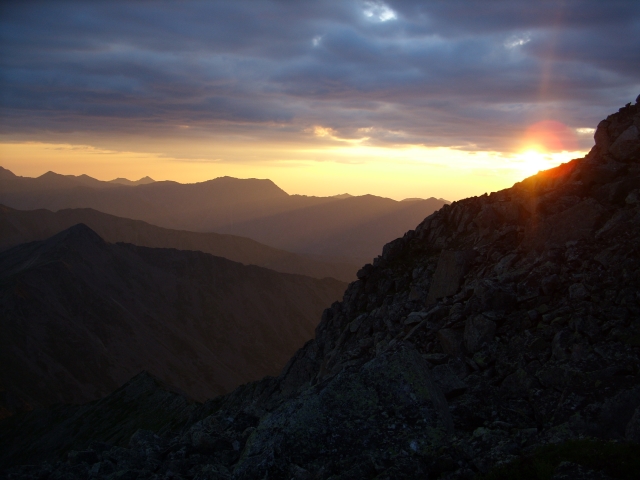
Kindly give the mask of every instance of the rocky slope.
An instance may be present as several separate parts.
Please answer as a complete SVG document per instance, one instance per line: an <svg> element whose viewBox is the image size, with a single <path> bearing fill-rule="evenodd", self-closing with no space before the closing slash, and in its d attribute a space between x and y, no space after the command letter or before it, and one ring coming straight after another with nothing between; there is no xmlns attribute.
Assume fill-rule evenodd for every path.
<svg viewBox="0 0 640 480"><path fill-rule="evenodd" d="M171 248L200 251L245 264L265 267L279 272L305 275L317 278L331 277L347 282L355 279L358 268L355 264L319 261L307 256L296 254L266 246L248 238L222 234L173 230L155 226L142 221L113 216L91 209L65 209L54 212L42 209L26 211L12 209L0 204L0 251L19 244L37 240L43 240L81 222L88 226L109 243L123 242L154 248Z"/></svg>
<svg viewBox="0 0 640 480"><path fill-rule="evenodd" d="M130 446L128 459L113 463L108 452L99 454L94 464L64 460L52 466L14 468L9 478L48 478L49 472L78 479L92 471L95 478L126 474L132 478L239 479L268 478L322 479L391 478L473 478L494 469L493 478L636 478L640 445L640 108L639 99L597 125L595 148L584 158L541 173L500 192L459 201L436 212L399 239L388 244L373 264L362 268L342 299L324 311L315 337L293 356L278 378L268 378L241 387L229 395L207 402L173 435ZM534 451L555 458L550 464L529 461L535 476L516 477L499 468L525 464Z"/></svg>
<svg viewBox="0 0 640 480"><path fill-rule="evenodd" d="M0 390L33 406L61 403L80 403L103 397L143 369L199 400L228 392L240 384L278 372L294 352L310 338L323 306L339 298L345 287L344 283L329 278L322 280L296 275L283 274L259 267L247 266L200 252L145 248L127 244L108 244L86 226L79 224L44 241L28 243L0 253Z"/></svg>

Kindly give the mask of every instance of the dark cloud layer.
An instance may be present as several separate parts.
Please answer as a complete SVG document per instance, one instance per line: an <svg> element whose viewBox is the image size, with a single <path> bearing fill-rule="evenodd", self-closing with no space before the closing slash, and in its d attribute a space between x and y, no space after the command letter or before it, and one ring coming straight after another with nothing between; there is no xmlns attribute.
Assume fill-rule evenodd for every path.
<svg viewBox="0 0 640 480"><path fill-rule="evenodd" d="M333 129L340 138L370 137L371 144L412 143L498 150L509 149L528 124L545 119L559 120L573 128L593 127L601 117L640 94L640 2L624 1L473 2L469 1L280 1L87 2L3 2L0 7L0 131L5 137L63 132L100 132L108 134L178 135L177 124L219 132L245 128L253 135L269 137L276 127L293 139L308 135L314 124ZM583 148L593 141L585 136Z"/></svg>

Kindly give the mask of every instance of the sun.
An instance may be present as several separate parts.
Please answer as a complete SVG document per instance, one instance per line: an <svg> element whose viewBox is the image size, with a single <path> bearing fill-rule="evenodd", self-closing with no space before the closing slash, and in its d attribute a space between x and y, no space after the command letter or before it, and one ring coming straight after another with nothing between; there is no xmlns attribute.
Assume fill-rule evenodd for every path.
<svg viewBox="0 0 640 480"><path fill-rule="evenodd" d="M578 149L576 132L563 123L552 120L545 120L533 124L528 127L524 133L524 144L531 146L533 150L549 152L574 151Z"/></svg>
<svg viewBox="0 0 640 480"><path fill-rule="evenodd" d="M516 156L518 170L526 177L537 174L539 171L546 170L557 165L556 164L549 154L544 152L537 147L531 147L526 149L521 153Z"/></svg>
<svg viewBox="0 0 640 480"><path fill-rule="evenodd" d="M524 131L519 152L512 156L514 171L524 178L534 175L541 171L548 170L576 158L582 157L586 152L580 152L575 131L563 123L552 120L545 120L532 124Z"/></svg>

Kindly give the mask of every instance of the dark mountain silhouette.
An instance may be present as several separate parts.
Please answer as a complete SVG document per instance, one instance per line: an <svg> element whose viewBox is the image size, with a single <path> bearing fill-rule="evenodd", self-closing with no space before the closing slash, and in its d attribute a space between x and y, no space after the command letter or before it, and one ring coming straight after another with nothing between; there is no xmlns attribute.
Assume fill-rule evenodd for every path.
<svg viewBox="0 0 640 480"><path fill-rule="evenodd" d="M55 210L66 208L93 208L102 212L127 218L140 219L159 226L197 231L211 231L215 225L253 218L287 207L286 202L289 196L270 181L253 179L241 180L228 177L223 177L205 182L184 185L176 182L166 181L134 186L127 186L109 182L101 182L85 175L78 177L60 175L50 172L38 178L18 177L4 168L0 172L0 203L17 209L30 209L45 208Z"/></svg>
<svg viewBox="0 0 640 480"><path fill-rule="evenodd" d="M40 461L52 459L73 449L79 449L91 443L101 442L104 446L113 445L128 446L132 437L139 429L153 430L160 434L166 433L188 421L201 405L147 372L143 371L105 398L83 405L57 405L47 409L38 409L7 419L0 430L0 467L9 459L16 461L28 461L36 457ZM80 455L73 458L79 461L91 461L96 455ZM15 442L18 433L21 439Z"/></svg>
<svg viewBox="0 0 640 480"><path fill-rule="evenodd" d="M310 197L298 195L289 195L269 180L247 179L243 180L225 177L194 184L183 184L165 181L133 186L99 181L85 175L78 177L58 175L51 172L37 178L18 177L6 169L0 169L0 203L16 209L29 210L45 208L53 211L69 208L89 208L120 217L142 220L161 227L191 231L224 233L245 236L273 247L305 254L314 254L359 264L374 257L384 243L398 236L447 202L434 199L412 202L400 202L370 195L354 197L345 194L331 197ZM359 226L368 223L375 224L374 236L368 235Z"/></svg>
<svg viewBox="0 0 640 480"><path fill-rule="evenodd" d="M298 275L289 275L254 266L246 266L201 252L146 248L127 244L108 244L87 226L79 224L44 241L25 244L0 253L0 384L2 389L32 405L48 405L54 403L79 403L99 398L144 369L200 400L226 392L244 382L278 372L293 352L311 337L322 307L340 297L346 284L333 279L318 280Z"/></svg>
<svg viewBox="0 0 640 480"><path fill-rule="evenodd" d="M316 278L332 277L344 281L352 281L358 268L355 264L319 261L302 255L295 254L263 245L251 239L230 235L172 230L154 226L142 221L127 219L106 214L90 209L64 209L54 213L48 210L21 211L0 205L0 251L19 244L47 238L78 223L84 223L97 233L105 240L112 243L123 242L143 246L159 248L174 248L182 250L196 250L222 257L248 265L258 265L280 272L306 275Z"/></svg>
<svg viewBox="0 0 640 480"><path fill-rule="evenodd" d="M121 185L108 182L103 182L86 175L75 176L71 175L63 175L50 171L36 178L24 177L17 176L8 170L0 167L0 195L18 195L27 193L50 192L76 188L80 187L102 189L109 188L116 188Z"/></svg>
<svg viewBox="0 0 640 480"><path fill-rule="evenodd" d="M635 479L640 465L640 134L640 95L634 105L629 104L597 125L596 144L587 156L538 174L505 190L456 202L427 217L418 227L386 245L381 255L358 271L358 280L350 284L342 300L325 309L315 337L295 354L277 378L266 377L199 406L180 430L161 438L140 431L127 449L82 446L95 463L79 461L77 453L52 465L15 467L12 478L92 474L99 479L112 475L151 478L177 474L184 477L238 479L270 478L325 479L378 478L483 478ZM5 442L21 439L19 431Z"/></svg>
<svg viewBox="0 0 640 480"><path fill-rule="evenodd" d="M116 183L116 184L132 186L147 184L156 182L154 180L148 176L146 176L136 181L132 181L125 178L121 178L121 177L109 181L109 183Z"/></svg>
<svg viewBox="0 0 640 480"><path fill-rule="evenodd" d="M219 231L235 234L255 239L263 243L292 251L329 257L340 257L359 260L359 264L369 261L380 252L380 247L422 220L427 214L436 210L447 202L432 198L410 202L400 202L371 195L345 198L338 202L325 203L231 225L220 227Z"/></svg>

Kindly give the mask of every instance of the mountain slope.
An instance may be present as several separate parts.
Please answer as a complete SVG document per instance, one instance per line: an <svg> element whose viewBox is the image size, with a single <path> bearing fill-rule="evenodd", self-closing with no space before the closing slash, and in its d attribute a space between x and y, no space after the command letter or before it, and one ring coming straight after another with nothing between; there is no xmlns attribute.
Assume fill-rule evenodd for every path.
<svg viewBox="0 0 640 480"><path fill-rule="evenodd" d="M338 202L315 205L300 209L254 220L220 227L219 231L253 238L263 243L292 251L329 257L344 257L367 262L379 253L381 246L400 235L447 202L432 198L410 202L399 202L386 198L367 195L363 196L345 198Z"/></svg>
<svg viewBox="0 0 640 480"><path fill-rule="evenodd" d="M265 378L205 404L190 420L191 426L169 439L185 457L157 461L143 457L158 441L128 451L139 463L123 460L116 468L142 475L162 475L179 470L193 476L240 479L263 478L473 478L514 460L521 460L491 478L538 478L542 472L557 478L636 478L640 451L640 109L640 96L634 105L628 105L598 125L595 146L587 156L529 178L506 190L453 203L425 219L417 228L385 246L381 256L358 272L359 280L349 286L342 301L325 310L315 338L298 351L277 378ZM258 416L255 427L241 431L229 429L231 419L241 415ZM528 455L545 445L546 464ZM59 462L54 469L60 474L72 471L68 463Z"/></svg>
<svg viewBox="0 0 640 480"><path fill-rule="evenodd" d="M47 208L55 211L64 208L91 208L113 215L146 221L159 226L197 231L210 231L219 225L247 220L315 203L336 200L329 198L290 196L269 180L249 179L239 179L224 177L193 184L182 184L170 181L162 181L132 186L109 182L102 182L84 175L78 177L61 175L49 172L37 178L20 177L3 168L0 172L0 203L19 209Z"/></svg>
<svg viewBox="0 0 640 480"><path fill-rule="evenodd" d="M31 241L45 239L63 230L79 223L83 223L92 229L108 242L114 243L121 242L156 248L171 248L200 251L242 263L262 266L279 272L305 275L317 278L333 277L342 281L352 281L358 268L352 264L324 262L307 257L272 248L247 238L230 235L172 230L154 226L141 221L122 218L106 214L90 209L64 209L54 213L47 210L21 211L0 205L0 250Z"/></svg>
<svg viewBox="0 0 640 480"><path fill-rule="evenodd" d="M84 405L57 405L47 409L40 409L13 416L4 422L0 431L0 465L19 462L28 462L35 458L40 461L53 459L72 450L76 450L75 460L86 461L92 459L92 455L77 455L77 451L100 442L107 445L128 446L132 436L142 428L135 438L142 440L149 429L161 434L180 428L198 408L199 404L146 372L142 372L106 397Z"/></svg>
<svg viewBox="0 0 640 480"><path fill-rule="evenodd" d="M318 280L302 276L277 273L263 268L243 265L199 252L139 247L128 244L108 244L85 225L77 225L45 241L21 245L0 254L0 388L35 405L83 402L101 397L143 369L200 400L231 390L241 383L277 372L295 350L311 337L322 307L340 297L345 284L333 279Z"/></svg>
<svg viewBox="0 0 640 480"><path fill-rule="evenodd" d="M370 260L386 242L399 235L447 202L434 199L412 202L400 202L370 195L355 197L340 195L332 197L310 197L298 195L289 195L269 180L242 179L223 177L195 184L182 184L166 181L131 186L99 181L86 176L77 177L58 175L51 172L35 179L16 176L3 168L0 172L0 203L15 209L29 210L45 208L53 211L70 208L91 208L111 215L140 220L166 228L192 231L225 233L248 237L272 247L303 253L343 259L350 263ZM376 223L371 235L361 234L358 226L367 223Z"/></svg>

